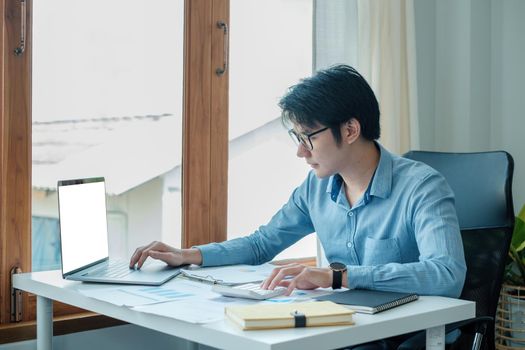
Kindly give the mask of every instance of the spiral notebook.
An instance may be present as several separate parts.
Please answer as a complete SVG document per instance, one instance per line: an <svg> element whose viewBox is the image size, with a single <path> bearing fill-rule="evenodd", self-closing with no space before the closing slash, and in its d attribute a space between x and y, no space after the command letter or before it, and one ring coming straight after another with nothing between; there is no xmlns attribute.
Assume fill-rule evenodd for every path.
<svg viewBox="0 0 525 350"><path fill-rule="evenodd" d="M371 314L377 313L383 311L417 300L420 297L414 293L404 293L384 291L357 289L347 290L348 291L337 292L315 298L315 299L323 301L328 300L340 304L346 305L357 312Z"/></svg>

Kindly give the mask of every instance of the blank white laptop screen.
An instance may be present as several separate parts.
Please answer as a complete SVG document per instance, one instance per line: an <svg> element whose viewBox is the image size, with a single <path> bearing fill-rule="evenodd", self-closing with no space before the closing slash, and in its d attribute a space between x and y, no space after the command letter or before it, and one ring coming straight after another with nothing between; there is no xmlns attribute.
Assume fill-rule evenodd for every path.
<svg viewBox="0 0 525 350"><path fill-rule="evenodd" d="M62 259L63 273L65 274L105 258L109 256L108 245L105 184L103 180L98 182L75 184L58 187L59 195L59 209L62 252Z"/></svg>

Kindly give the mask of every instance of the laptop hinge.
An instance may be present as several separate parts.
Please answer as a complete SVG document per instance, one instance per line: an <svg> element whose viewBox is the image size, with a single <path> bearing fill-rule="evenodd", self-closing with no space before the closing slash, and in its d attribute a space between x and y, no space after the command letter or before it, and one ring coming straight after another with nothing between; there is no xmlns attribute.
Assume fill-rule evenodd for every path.
<svg viewBox="0 0 525 350"><path fill-rule="evenodd" d="M23 306L22 299L22 291L13 287L13 275L17 274L22 273L22 269L18 266L16 266L11 269L10 273L11 301L11 306L10 310L11 310L10 318L11 322L20 322L22 319L22 310Z"/></svg>

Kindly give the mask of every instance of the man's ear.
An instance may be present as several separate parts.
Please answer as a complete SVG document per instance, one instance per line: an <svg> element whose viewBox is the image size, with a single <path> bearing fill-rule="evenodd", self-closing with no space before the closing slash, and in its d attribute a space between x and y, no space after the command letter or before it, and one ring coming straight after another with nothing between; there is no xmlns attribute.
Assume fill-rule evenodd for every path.
<svg viewBox="0 0 525 350"><path fill-rule="evenodd" d="M344 123L341 128L341 133L343 142L350 144L357 140L361 134L361 128L360 124L358 120L354 118L351 118L351 119Z"/></svg>

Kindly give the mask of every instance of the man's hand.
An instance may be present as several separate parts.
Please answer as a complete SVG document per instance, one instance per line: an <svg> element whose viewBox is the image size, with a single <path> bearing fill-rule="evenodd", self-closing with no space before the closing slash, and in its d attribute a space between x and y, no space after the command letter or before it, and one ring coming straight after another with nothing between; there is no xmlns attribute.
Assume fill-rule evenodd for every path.
<svg viewBox="0 0 525 350"><path fill-rule="evenodd" d="M196 264L200 265L202 262L202 257L199 249L177 249L161 242L154 241L154 242L142 247L137 248L130 260L130 268L133 268L136 264L138 269L140 269L148 257L166 262L168 265L175 266L186 264Z"/></svg>
<svg viewBox="0 0 525 350"><path fill-rule="evenodd" d="M332 270L325 268L315 268L295 263L276 267L272 272L268 278L262 283L261 288L273 290L276 286L282 286L287 287L287 291L285 295L290 295L295 288L306 290L321 287L326 288L332 286ZM295 276L291 279L284 279L288 276Z"/></svg>

